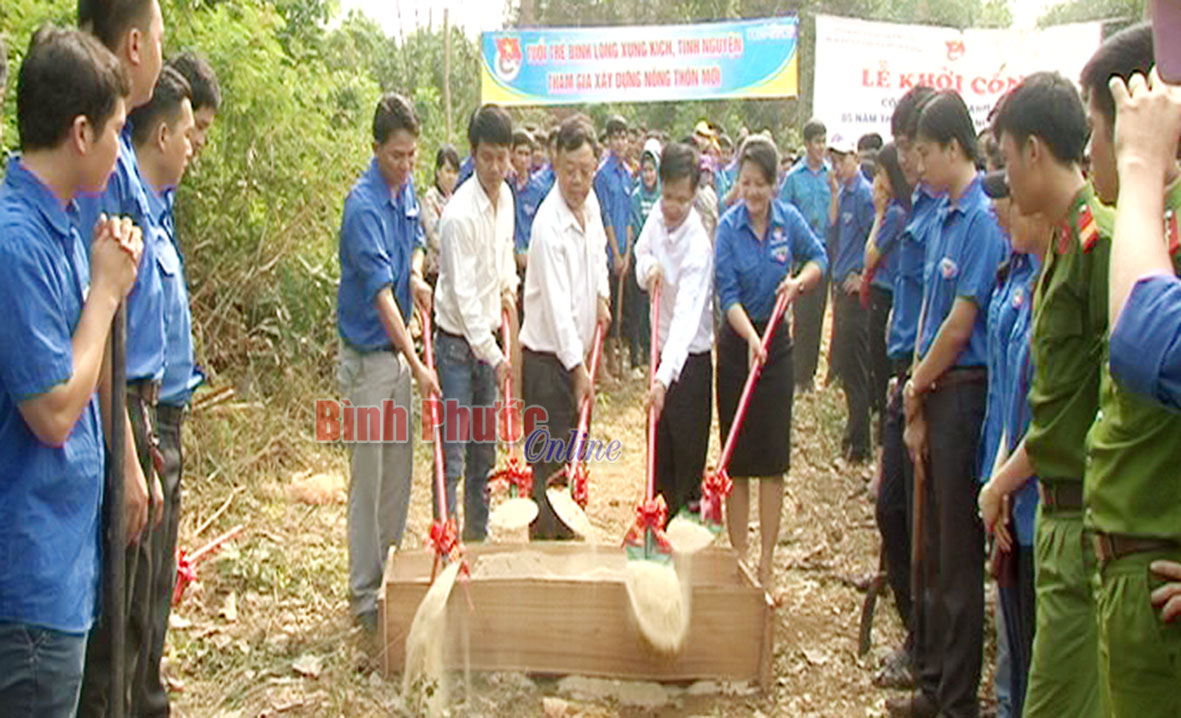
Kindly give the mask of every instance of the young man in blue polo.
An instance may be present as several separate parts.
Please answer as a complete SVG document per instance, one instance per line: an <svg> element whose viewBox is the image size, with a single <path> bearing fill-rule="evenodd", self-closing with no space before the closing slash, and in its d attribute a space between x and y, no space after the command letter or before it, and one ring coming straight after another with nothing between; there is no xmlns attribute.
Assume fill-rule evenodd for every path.
<svg viewBox="0 0 1181 718"><path fill-rule="evenodd" d="M144 240L152 242L162 285L166 331L166 365L157 408L157 429L160 445L164 519L150 538L152 561L156 568L150 590L151 612L151 639L136 682L136 716L168 716L168 694L159 677L176 570L175 560L180 503L180 483L183 464L180 433L184 415L192 391L203 379L194 367L190 308L182 256L176 237L173 207L175 191L193 154L191 137L196 136L195 94L189 81L171 63L162 70L150 102L136 110L130 117L141 174L146 186L149 207L154 220ZM202 103L210 102L208 85L202 87ZM194 76L203 83L205 72Z"/></svg>
<svg viewBox="0 0 1181 718"><path fill-rule="evenodd" d="M628 124L621 116L612 116L607 122L606 133L608 152L598 167L594 181L594 193L598 200L608 240L607 255L612 315L618 319L611 326L604 348L604 368L609 375L620 377L622 370L622 358L620 352L620 329L624 321L617 305L620 298L619 283L628 270L630 251L627 242L627 231L631 210L631 194L634 184L632 173L628 168L625 155L628 142Z"/></svg>
<svg viewBox="0 0 1181 718"><path fill-rule="evenodd" d="M153 243L145 242L136 284L126 301L127 330L126 357L127 407L138 458L152 498L151 520L142 536L128 547L126 573L128 604L125 663L129 697L150 640L150 589L155 573L150 550L150 535L162 520L162 491L156 469L159 459L155 429L155 409L164 368L165 335L162 286ZM113 52L125 69L131 88L128 113L150 101L162 63L163 20L158 0L79 0L79 24ZM91 236L98 214L129 217L146 235L153 221L132 140L131 122L123 127L117 164L104 193L80 202L80 231L84 238ZM110 702L111 639L108 620L100 620L87 646L87 663L79 710L81 718L105 716Z"/></svg>
<svg viewBox="0 0 1181 718"><path fill-rule="evenodd" d="M417 382L423 398L440 393L437 377L418 357L408 327L412 311L430 312L432 291L422 275L425 241L411 174L417 149L419 122L408 99L391 92L379 100L373 122L373 161L346 198L340 234L341 278L338 291L338 326L341 342L338 376L342 392L354 407L379 407L388 399L412 416L411 377ZM377 630L377 602L387 549L400 545L408 512L413 466L413 431L409 431L406 441L354 443L351 447L351 471L348 506L350 596L354 618L370 635Z"/></svg>
<svg viewBox="0 0 1181 718"><path fill-rule="evenodd" d="M803 135L805 143L805 157L786 174L779 195L780 199L795 206L805 218L814 235L827 246L830 226L830 210L832 199L830 175L832 171L825 158L827 146L827 129L822 122L814 119L805 124ZM793 305L794 380L797 387L808 389L812 387L819 356L820 339L828 291L827 279L823 277L817 291L805 294Z"/></svg>
<svg viewBox="0 0 1181 718"><path fill-rule="evenodd" d="M102 191L115 164L129 87L122 67L103 45L81 32L48 28L35 35L19 74L17 100L21 155L11 158L0 194L0 372L0 716L72 717L77 705L88 632L95 621L100 575L100 514L105 456L101 408L109 399L110 379L105 350L114 313L134 282L141 243L129 221L98 217L89 248L78 232L76 196ZM137 487L127 529L136 534L146 521L147 495L131 450L127 469Z"/></svg>
<svg viewBox="0 0 1181 718"><path fill-rule="evenodd" d="M870 183L862 173L855 146L850 138L846 140L837 135L831 147L834 169L840 187L837 210L837 239L832 267L832 279L834 290L834 318L836 332L833 356L840 359L839 372L842 376L848 415L842 444L845 457L859 464L868 460L870 453L869 411L870 407L868 311L860 305L859 291L864 264L865 244L873 225L875 213Z"/></svg>

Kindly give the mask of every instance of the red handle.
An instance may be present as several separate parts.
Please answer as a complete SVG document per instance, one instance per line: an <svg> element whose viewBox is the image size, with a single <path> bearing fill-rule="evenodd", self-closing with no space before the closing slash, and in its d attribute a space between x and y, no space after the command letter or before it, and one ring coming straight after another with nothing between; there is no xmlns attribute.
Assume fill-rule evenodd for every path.
<svg viewBox="0 0 1181 718"><path fill-rule="evenodd" d="M510 364L510 369L506 374L503 388L505 412L505 417L510 456L516 456L516 445L514 427L514 408L512 388L511 345L511 337L510 318L506 309L502 314L502 337L506 359Z"/></svg>
<svg viewBox="0 0 1181 718"><path fill-rule="evenodd" d="M742 392L731 427L724 445L717 469L717 473L724 473L727 467L732 454L738 433L743 423L754 387L761 373L763 362L759 360L749 373ZM766 353L775 330L780 323L789 301L787 293L780 293L774 308L771 318L764 331L761 341L762 351Z"/></svg>
<svg viewBox="0 0 1181 718"><path fill-rule="evenodd" d="M576 438L575 449L568 464L567 476L573 476L575 468L578 464L582 449L585 442L589 420L589 416L593 394L584 398L581 403ZM591 363L589 370L590 381L593 389L601 354L602 342L603 337L602 324L596 324L593 340L593 347Z"/></svg>
<svg viewBox="0 0 1181 718"><path fill-rule="evenodd" d="M439 418L439 401L437 397L431 396L426 399L429 404L434 452L435 479L439 521L445 522L448 517L446 489L441 438L441 428ZM425 358L427 367L433 372L435 368L435 361L430 317L428 312L420 312L423 329L424 349Z"/></svg>
<svg viewBox="0 0 1181 718"><path fill-rule="evenodd" d="M660 288L652 292L650 311L650 357L649 388L650 392L655 387L657 364L660 353L658 347L661 295ZM650 406L648 414L647 461L647 478L646 497L650 502L655 496L655 487L656 465L655 455L657 424L657 416L654 407Z"/></svg>

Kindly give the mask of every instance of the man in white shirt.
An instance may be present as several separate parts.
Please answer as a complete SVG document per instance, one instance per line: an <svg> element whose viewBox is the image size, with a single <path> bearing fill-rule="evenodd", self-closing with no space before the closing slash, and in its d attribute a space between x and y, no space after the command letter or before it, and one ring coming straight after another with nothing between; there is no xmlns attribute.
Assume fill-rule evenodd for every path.
<svg viewBox="0 0 1181 718"><path fill-rule="evenodd" d="M695 512L701 499L700 487L708 447L712 408L713 282L713 251L711 238L693 205L701 175L697 152L685 144L673 143L665 147L660 161L661 201L651 212L635 247L637 282L646 287L654 298L659 292L661 306L658 336L659 358L649 402L658 415L656 446L656 489L664 498L672 518L684 506Z"/></svg>
<svg viewBox="0 0 1181 718"><path fill-rule="evenodd" d="M510 370L509 349L497 345L503 310L514 317L517 280L513 255L514 205L511 191L504 180L508 173L513 130L511 119L505 109L486 104L474 114L468 127L476 181L465 183L456 190L440 218L440 268L435 294L436 362L443 402L443 450L449 514L456 514L456 491L460 476L465 475L463 533L464 541L481 541L486 537L488 513L487 477L495 462L497 439L495 406L499 387Z"/></svg>
<svg viewBox="0 0 1181 718"><path fill-rule="evenodd" d="M549 193L536 214L531 234L524 297L524 323L521 334L523 361L523 398L526 405L546 411L546 427L525 426L527 432L546 430L551 440L569 442L577 423L577 406L593 392L593 379L589 372L589 360L596 323L606 329L610 321L607 268L604 260L607 238L597 200L591 190L597 167L595 131L587 117L580 114L567 119L557 133L555 167L558 191ZM534 473L533 495L540 512L530 531L532 539L568 538L573 534L557 519L545 495L547 479L563 467L562 459L545 450L547 443L526 439L526 452Z"/></svg>

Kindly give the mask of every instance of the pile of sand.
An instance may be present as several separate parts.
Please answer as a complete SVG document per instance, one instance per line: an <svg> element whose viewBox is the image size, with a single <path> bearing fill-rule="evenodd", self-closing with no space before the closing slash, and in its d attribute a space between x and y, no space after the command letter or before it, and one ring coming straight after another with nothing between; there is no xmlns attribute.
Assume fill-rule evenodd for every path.
<svg viewBox="0 0 1181 718"><path fill-rule="evenodd" d="M641 634L653 649L664 655L674 655L682 649L689 627L689 606L688 593L684 590L673 565L653 560L634 560L627 563L625 582L632 615Z"/></svg>
<svg viewBox="0 0 1181 718"><path fill-rule="evenodd" d="M506 533L515 532L527 527L536 519L538 512L538 507L532 499L519 497L506 499L495 507L489 517L489 530L498 533Z"/></svg>
<svg viewBox="0 0 1181 718"><path fill-rule="evenodd" d="M572 531L581 538L587 538L592 534L593 528L584 510L574 500L569 490L564 487L555 487L547 490L546 495L557 517Z"/></svg>
<svg viewBox="0 0 1181 718"><path fill-rule="evenodd" d="M569 559L534 551L525 550L481 555L476 561L472 571L473 579L558 579L600 581L623 581L625 572L623 556L614 551L594 557Z"/></svg>
<svg viewBox="0 0 1181 718"><path fill-rule="evenodd" d="M441 716L449 699L444 679L447 605L460 568L460 562L452 562L439 573L416 611L406 641L405 652L406 656L402 690L404 699L415 715Z"/></svg>
<svg viewBox="0 0 1181 718"><path fill-rule="evenodd" d="M696 553L708 547L714 542L715 534L705 526L690 519L676 517L669 524L665 534L676 553L688 555Z"/></svg>

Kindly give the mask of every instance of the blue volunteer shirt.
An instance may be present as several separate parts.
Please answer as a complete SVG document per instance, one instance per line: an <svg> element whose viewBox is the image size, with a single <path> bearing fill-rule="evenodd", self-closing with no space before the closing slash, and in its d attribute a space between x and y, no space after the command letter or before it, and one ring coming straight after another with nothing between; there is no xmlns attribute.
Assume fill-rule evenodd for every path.
<svg viewBox="0 0 1181 718"><path fill-rule="evenodd" d="M879 242L879 251L897 254L891 319L887 339L887 354L891 360L910 362L913 358L923 294L926 244L935 227L935 221L941 198L927 186L921 185L914 193L911 210L905 221L902 232L898 234L892 243L883 244Z"/></svg>
<svg viewBox="0 0 1181 718"><path fill-rule="evenodd" d="M408 320L412 309L410 282L412 253L426 245L412 179L408 179L401 189L392 192L379 170L375 158L351 191L345 203L340 234L340 250L341 278L338 290L338 330L345 343L360 351L373 351L390 347L391 342L381 321L375 303L378 292L390 286L403 320Z"/></svg>
<svg viewBox="0 0 1181 718"><path fill-rule="evenodd" d="M898 238L901 234L907 219L907 211L898 200L892 199L887 206L875 243L880 258L872 280L872 285L893 294L898 264Z"/></svg>
<svg viewBox="0 0 1181 718"><path fill-rule="evenodd" d="M0 197L0 371L0 622L26 623L81 635L90 629L95 615L100 559L100 508L103 484L104 453L97 393L87 404L62 447L42 445L27 426L17 406L23 401L41 395L68 381L73 373L72 341L89 288L88 252L77 230L77 206L66 207L14 156L9 162Z"/></svg>
<svg viewBox="0 0 1181 718"><path fill-rule="evenodd" d="M527 251L529 246L533 221L537 211L546 194L543 183L537 179L536 173L522 185L511 179L507 181L513 194L515 210L514 241L514 249L516 253L523 253Z"/></svg>
<svg viewBox="0 0 1181 718"><path fill-rule="evenodd" d="M128 120L121 134L117 162L102 195L79 199L81 236L88 245L92 241L94 228L100 212L112 216L128 216L141 230L145 241L136 281L126 301L126 375L128 382L143 380L161 380L165 364L165 331L163 305L163 291L159 271L152 271L157 262L154 243L148 241L153 221L147 198L147 191L140 175L132 138L132 124Z"/></svg>
<svg viewBox="0 0 1181 718"><path fill-rule="evenodd" d="M745 201L740 201L724 214L718 225L715 250L716 256L715 268L716 290L723 315L735 304L741 304L750 319L756 323L770 319L776 299L774 291L795 265L803 265L812 261L817 262L823 272L827 271L827 257L823 246L798 210L777 200L771 200L767 237L761 238L754 233Z"/></svg>
<svg viewBox="0 0 1181 718"><path fill-rule="evenodd" d="M794 206L804 217L812 232L822 243L826 243L830 224L829 214L831 199L831 189L829 181L830 167L824 162L819 169L814 171L809 167L805 159L800 159L785 176L780 192L779 199Z"/></svg>
<svg viewBox="0 0 1181 718"><path fill-rule="evenodd" d="M956 367L981 367L987 364L986 315L998 268L1005 252L1005 242L991 210L991 202L983 192L981 181L977 175L954 205L945 199L941 202L927 246L924 271L924 321L919 330L920 356L925 356L958 297L972 301L978 309L969 342L956 360Z"/></svg>
<svg viewBox="0 0 1181 718"><path fill-rule="evenodd" d="M470 155L463 159L460 165L457 177L455 188L456 190L460 186L473 175L475 169L473 157Z"/></svg>
<svg viewBox="0 0 1181 718"><path fill-rule="evenodd" d="M604 227L613 229L616 237L616 248L608 247L608 265L613 267L616 253L627 251L626 234L630 213L630 197L633 186L632 176L625 164L612 153L608 154L598 168L594 181L594 190L600 205Z"/></svg>
<svg viewBox="0 0 1181 718"><path fill-rule="evenodd" d="M638 240L652 208L660 200L660 184L659 179L651 190L646 189L641 180L631 194L630 201L629 226L632 232L633 241Z"/></svg>
<svg viewBox="0 0 1181 718"><path fill-rule="evenodd" d="M552 163L547 163L546 165L534 173L532 177L533 181L537 182L543 200L548 195L555 183L555 175Z"/></svg>
<svg viewBox="0 0 1181 718"><path fill-rule="evenodd" d="M203 376L195 367L192 336L192 321L185 277L183 257L176 241L173 211L174 191L169 189L159 194L148 186L147 193L149 206L153 219L150 238L153 243L162 284L166 342L165 355L165 369L158 398L161 404L176 407L183 407L189 404L193 390L203 382Z"/></svg>
<svg viewBox="0 0 1181 718"><path fill-rule="evenodd" d="M843 185L840 190L838 198L838 228L836 252L833 263L832 278L834 282L842 282L851 275L860 273L864 268L865 243L872 229L875 214L871 187L859 171L852 181Z"/></svg>
<svg viewBox="0 0 1181 718"><path fill-rule="evenodd" d="M1014 253L1010 258L1007 276L994 290L987 311L988 361L988 401L980 442L978 474L982 483L990 478L1001 438L1006 436L1006 452L1013 452L1022 440L1030 420L1030 413L1027 399L1032 372L1030 352L1030 329L1032 325L1032 295L1039 272L1038 260L1032 255ZM1038 498L1036 480L1030 479L1013 496L1013 514L1019 544L1032 545L1034 530L1034 519Z"/></svg>
<svg viewBox="0 0 1181 718"><path fill-rule="evenodd" d="M1110 336L1109 357L1112 378L1125 390L1145 396L1170 409L1181 411L1181 278L1162 274L1141 279L1135 284Z"/></svg>

